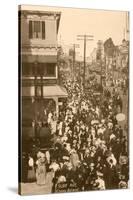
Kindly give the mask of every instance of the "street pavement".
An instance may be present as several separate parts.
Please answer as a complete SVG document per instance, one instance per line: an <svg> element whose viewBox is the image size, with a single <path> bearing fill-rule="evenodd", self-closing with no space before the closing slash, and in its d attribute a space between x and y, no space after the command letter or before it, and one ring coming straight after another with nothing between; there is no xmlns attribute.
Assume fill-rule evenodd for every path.
<svg viewBox="0 0 133 200"><path fill-rule="evenodd" d="M48 172L46 178L46 184L41 186L37 185L36 182L32 183L21 183L21 194L24 195L34 195L45 194L49 194L51 193L52 183L52 173L50 172Z"/></svg>

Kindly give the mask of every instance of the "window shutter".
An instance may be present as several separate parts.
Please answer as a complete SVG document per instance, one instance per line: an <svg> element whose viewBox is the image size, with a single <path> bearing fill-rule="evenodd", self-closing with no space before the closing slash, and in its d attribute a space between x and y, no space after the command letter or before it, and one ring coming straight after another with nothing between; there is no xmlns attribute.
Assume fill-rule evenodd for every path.
<svg viewBox="0 0 133 200"><path fill-rule="evenodd" d="M32 22L33 21L29 21L29 38L32 39L33 37L33 30L32 25L33 27Z"/></svg>
<svg viewBox="0 0 133 200"><path fill-rule="evenodd" d="M45 39L45 21L42 21L42 39Z"/></svg>

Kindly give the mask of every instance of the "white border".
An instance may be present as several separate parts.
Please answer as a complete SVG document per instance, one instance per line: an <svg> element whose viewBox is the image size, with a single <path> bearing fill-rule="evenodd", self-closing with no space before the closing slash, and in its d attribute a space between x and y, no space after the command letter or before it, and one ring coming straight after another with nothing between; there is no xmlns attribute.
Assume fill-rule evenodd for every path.
<svg viewBox="0 0 133 200"><path fill-rule="evenodd" d="M0 161L0 184L1 194L0 192L1 199L20 199L21 197L15 193L17 186L17 170L18 159L17 148L18 141L17 137L18 133L18 108L17 110L18 102L18 72L17 68L18 64L18 50L17 11L19 4L34 4L38 5L59 6L69 7L90 8L96 9L119 10L130 10L130 18L131 24L130 28L131 32L131 49L133 46L132 34L133 26L133 9L132 0L113 0L109 1L105 0L61 0L63 1L55 0L27 0L9 1L5 0L1 1L0 22L0 49L1 51L0 68L0 129L1 136L0 143L0 154L1 152ZM63 198L64 200L69 199L101 199L119 199L123 200L128 199L132 199L133 193L133 172L131 166L130 174L131 178L130 183L130 190L121 190L97 192L75 193L63 194L32 196L24 197L22 198L34 199L46 199L52 200L54 199L59 200ZM130 55L130 158L130 165L133 165L133 147L132 149L133 141L133 132L132 134L133 126L133 94L132 90L133 64L132 49Z"/></svg>

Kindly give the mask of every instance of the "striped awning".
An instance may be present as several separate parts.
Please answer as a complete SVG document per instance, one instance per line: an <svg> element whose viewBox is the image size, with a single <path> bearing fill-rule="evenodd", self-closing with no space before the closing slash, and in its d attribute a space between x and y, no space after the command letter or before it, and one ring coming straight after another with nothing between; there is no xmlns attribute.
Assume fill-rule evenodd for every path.
<svg viewBox="0 0 133 200"><path fill-rule="evenodd" d="M55 55L22 55L21 60L22 58L22 62L35 63L33 62L46 63L57 63L57 56Z"/></svg>

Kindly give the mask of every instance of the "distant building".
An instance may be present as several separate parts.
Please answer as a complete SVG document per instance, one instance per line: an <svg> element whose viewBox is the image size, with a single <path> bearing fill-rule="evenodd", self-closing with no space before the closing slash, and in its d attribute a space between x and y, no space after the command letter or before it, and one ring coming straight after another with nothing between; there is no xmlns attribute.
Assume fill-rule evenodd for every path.
<svg viewBox="0 0 133 200"><path fill-rule="evenodd" d="M129 42L124 39L122 40L122 44L118 46L115 46L111 38L107 39L104 44L105 60L106 72L107 78L110 72L111 72L114 78L118 78L123 75L122 74L123 71L128 72L129 58Z"/></svg>
<svg viewBox="0 0 133 200"><path fill-rule="evenodd" d="M120 54L121 66L122 68L127 67L129 58L129 42L124 39L123 39L122 43L119 47Z"/></svg>
<svg viewBox="0 0 133 200"><path fill-rule="evenodd" d="M94 48L91 54L90 55L90 59L92 63L95 63L96 61L97 49L98 48Z"/></svg>
<svg viewBox="0 0 133 200"><path fill-rule="evenodd" d="M104 48L103 41L102 40L98 40L97 44L96 57L96 61L98 62L103 61L104 57Z"/></svg>

